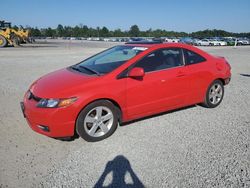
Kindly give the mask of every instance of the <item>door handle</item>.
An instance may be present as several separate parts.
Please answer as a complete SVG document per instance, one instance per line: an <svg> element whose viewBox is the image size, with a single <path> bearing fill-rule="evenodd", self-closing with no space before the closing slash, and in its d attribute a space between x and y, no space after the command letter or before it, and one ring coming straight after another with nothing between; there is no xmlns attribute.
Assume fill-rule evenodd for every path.
<svg viewBox="0 0 250 188"><path fill-rule="evenodd" d="M177 77L182 77L186 75L184 72L178 72L177 75Z"/></svg>

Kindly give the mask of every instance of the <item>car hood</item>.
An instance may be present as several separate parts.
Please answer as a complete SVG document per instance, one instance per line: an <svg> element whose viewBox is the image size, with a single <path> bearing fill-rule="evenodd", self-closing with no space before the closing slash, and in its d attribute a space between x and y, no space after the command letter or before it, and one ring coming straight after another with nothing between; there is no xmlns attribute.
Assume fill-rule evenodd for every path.
<svg viewBox="0 0 250 188"><path fill-rule="evenodd" d="M63 98L72 97L77 94L76 92L81 90L80 88L84 85L88 83L92 80L98 78L95 76L89 75L72 71L68 68L69 69L65 68L48 74L40 78L31 85L30 90L35 96L42 98Z"/></svg>

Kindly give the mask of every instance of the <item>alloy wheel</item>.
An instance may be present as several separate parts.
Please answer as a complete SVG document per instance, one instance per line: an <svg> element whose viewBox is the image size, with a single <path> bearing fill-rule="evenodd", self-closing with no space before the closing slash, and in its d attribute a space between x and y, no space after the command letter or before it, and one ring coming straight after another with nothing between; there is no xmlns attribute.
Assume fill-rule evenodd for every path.
<svg viewBox="0 0 250 188"><path fill-rule="evenodd" d="M98 106L89 111L85 117L84 122L84 128L87 134L92 137L100 137L108 133L112 126L114 120L114 116L111 110L108 108L104 106Z"/></svg>
<svg viewBox="0 0 250 188"><path fill-rule="evenodd" d="M221 101L223 94L223 90L220 84L216 83L210 88L209 95L209 99L211 103L215 105L217 104Z"/></svg>

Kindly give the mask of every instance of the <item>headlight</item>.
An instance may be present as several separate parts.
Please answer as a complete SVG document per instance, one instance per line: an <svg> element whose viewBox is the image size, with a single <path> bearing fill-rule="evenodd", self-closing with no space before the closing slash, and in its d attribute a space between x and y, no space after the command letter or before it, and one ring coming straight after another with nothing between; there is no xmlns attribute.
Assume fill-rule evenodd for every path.
<svg viewBox="0 0 250 188"><path fill-rule="evenodd" d="M68 99L42 99L38 102L37 107L44 108L50 108L63 107L67 106L71 104L77 100L77 98L70 98Z"/></svg>

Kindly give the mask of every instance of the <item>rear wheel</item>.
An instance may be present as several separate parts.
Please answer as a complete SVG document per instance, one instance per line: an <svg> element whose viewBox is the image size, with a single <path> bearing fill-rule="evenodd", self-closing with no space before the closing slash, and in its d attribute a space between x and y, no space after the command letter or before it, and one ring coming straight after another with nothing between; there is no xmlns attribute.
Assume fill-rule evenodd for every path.
<svg viewBox="0 0 250 188"><path fill-rule="evenodd" d="M6 38L1 35L0 36L0 48L7 46L7 42Z"/></svg>
<svg viewBox="0 0 250 188"><path fill-rule="evenodd" d="M118 123L118 114L116 108L110 101L104 100L100 100L92 103L85 107L80 113L77 119L76 126L76 131L80 137L81 137L85 140L90 142L94 142L102 140L112 135L115 131L117 127Z"/></svg>
<svg viewBox="0 0 250 188"><path fill-rule="evenodd" d="M209 87L207 90L205 99L204 106L208 108L214 108L218 106L221 102L223 98L224 94L224 88L223 83L219 80L215 80Z"/></svg>

